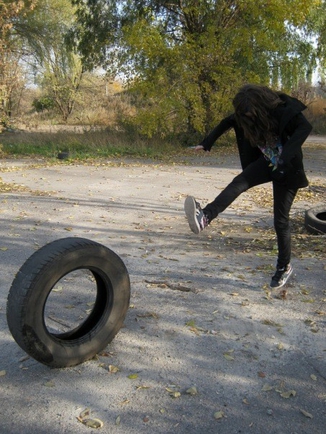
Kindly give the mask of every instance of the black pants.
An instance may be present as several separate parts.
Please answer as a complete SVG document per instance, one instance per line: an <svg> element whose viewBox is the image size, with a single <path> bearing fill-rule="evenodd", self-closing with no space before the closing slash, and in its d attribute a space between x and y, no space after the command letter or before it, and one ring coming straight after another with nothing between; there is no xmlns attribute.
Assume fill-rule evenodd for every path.
<svg viewBox="0 0 326 434"><path fill-rule="evenodd" d="M291 189L287 188L284 182L273 179L273 174L268 161L262 156L245 168L242 173L235 177L231 183L216 197L214 201L208 204L203 210L210 221L215 218L229 206L240 194L253 187L259 185L272 181L273 185L273 197L274 227L277 235L278 251L278 258L277 265L280 267L286 266L290 261L291 257L291 232L289 218L290 210L298 189Z"/></svg>

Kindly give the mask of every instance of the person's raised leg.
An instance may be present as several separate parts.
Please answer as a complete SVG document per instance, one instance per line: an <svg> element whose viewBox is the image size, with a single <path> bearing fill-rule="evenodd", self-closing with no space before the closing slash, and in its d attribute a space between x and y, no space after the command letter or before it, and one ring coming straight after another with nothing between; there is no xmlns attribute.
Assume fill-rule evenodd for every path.
<svg viewBox="0 0 326 434"><path fill-rule="evenodd" d="M203 208L203 211L211 222L217 215L221 213L238 197L244 192L253 187L259 185L269 182L272 179L270 173L268 161L262 156L249 165L238 175L231 182L214 200Z"/></svg>
<svg viewBox="0 0 326 434"><path fill-rule="evenodd" d="M214 200L203 208L200 205L193 196L189 196L186 198L184 207L190 228L193 232L197 234L206 227L214 219L222 212L242 193L252 187L271 181L271 176L267 161L262 155L261 157L249 165L238 175L231 182Z"/></svg>

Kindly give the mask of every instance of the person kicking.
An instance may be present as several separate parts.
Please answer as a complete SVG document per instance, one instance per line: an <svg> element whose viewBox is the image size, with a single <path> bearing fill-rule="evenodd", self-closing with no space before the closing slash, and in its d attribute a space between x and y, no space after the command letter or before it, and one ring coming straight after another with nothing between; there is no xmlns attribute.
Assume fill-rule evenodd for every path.
<svg viewBox="0 0 326 434"><path fill-rule="evenodd" d="M233 127L235 132L242 168L242 172L233 179L212 202L202 208L193 196L188 196L185 201L184 207L189 226L193 233L198 234L203 230L241 194L251 188L272 181L273 189L273 200L274 226L277 238L278 254L275 273L272 277L270 286L275 289L280 288L286 284L293 271L291 263L291 233L289 215L292 204L299 188L308 187L308 181L304 171L303 158L301 147L313 128L301 112L307 107L300 101L283 93L275 91L265 86L253 85L249 84L242 87L235 96L233 100L234 113L223 119L201 143L193 148L197 151L210 151L215 141L224 133Z"/></svg>

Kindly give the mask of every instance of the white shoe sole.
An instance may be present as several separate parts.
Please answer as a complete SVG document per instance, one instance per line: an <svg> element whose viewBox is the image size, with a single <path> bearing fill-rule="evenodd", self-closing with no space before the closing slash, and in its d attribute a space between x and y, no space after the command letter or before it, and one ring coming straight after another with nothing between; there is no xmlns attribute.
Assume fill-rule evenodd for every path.
<svg viewBox="0 0 326 434"><path fill-rule="evenodd" d="M188 222L190 228L193 233L198 234L200 233L200 229L199 224L196 217L196 205L195 198L191 196L188 196L185 201L184 206L185 213L187 218Z"/></svg>

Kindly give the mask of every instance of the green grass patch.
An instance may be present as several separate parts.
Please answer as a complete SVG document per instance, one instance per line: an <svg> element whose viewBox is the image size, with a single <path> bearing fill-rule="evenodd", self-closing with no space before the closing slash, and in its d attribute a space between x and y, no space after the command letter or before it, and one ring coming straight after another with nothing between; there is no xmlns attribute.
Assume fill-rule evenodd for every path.
<svg viewBox="0 0 326 434"><path fill-rule="evenodd" d="M109 134L104 131L99 131L80 134L60 132L56 133L29 133L25 132L13 133L7 133L0 135L0 149L3 156L41 156L47 158L56 158L60 152L69 152L69 158L74 159L97 158L130 156L133 157L145 157L152 158L161 157L167 154L171 155L176 151L176 147L167 142L152 140L142 140L138 138L134 140L121 134ZM180 144L179 151L183 148Z"/></svg>
<svg viewBox="0 0 326 434"><path fill-rule="evenodd" d="M185 158L196 158L196 152L187 148L190 147L176 137L166 139L158 138L148 139L141 137L137 134L122 132L102 130L103 131L91 131L80 133L59 131L61 132L25 132L23 131L0 134L0 156L14 158L35 157L53 160L58 158L59 153L64 152L69 152L68 161L79 161L110 158L121 158L126 157L138 159L148 159L172 162ZM218 142L218 146L214 147L214 153L227 154L233 151L235 141L233 136L225 135ZM199 142L194 138L193 146Z"/></svg>

